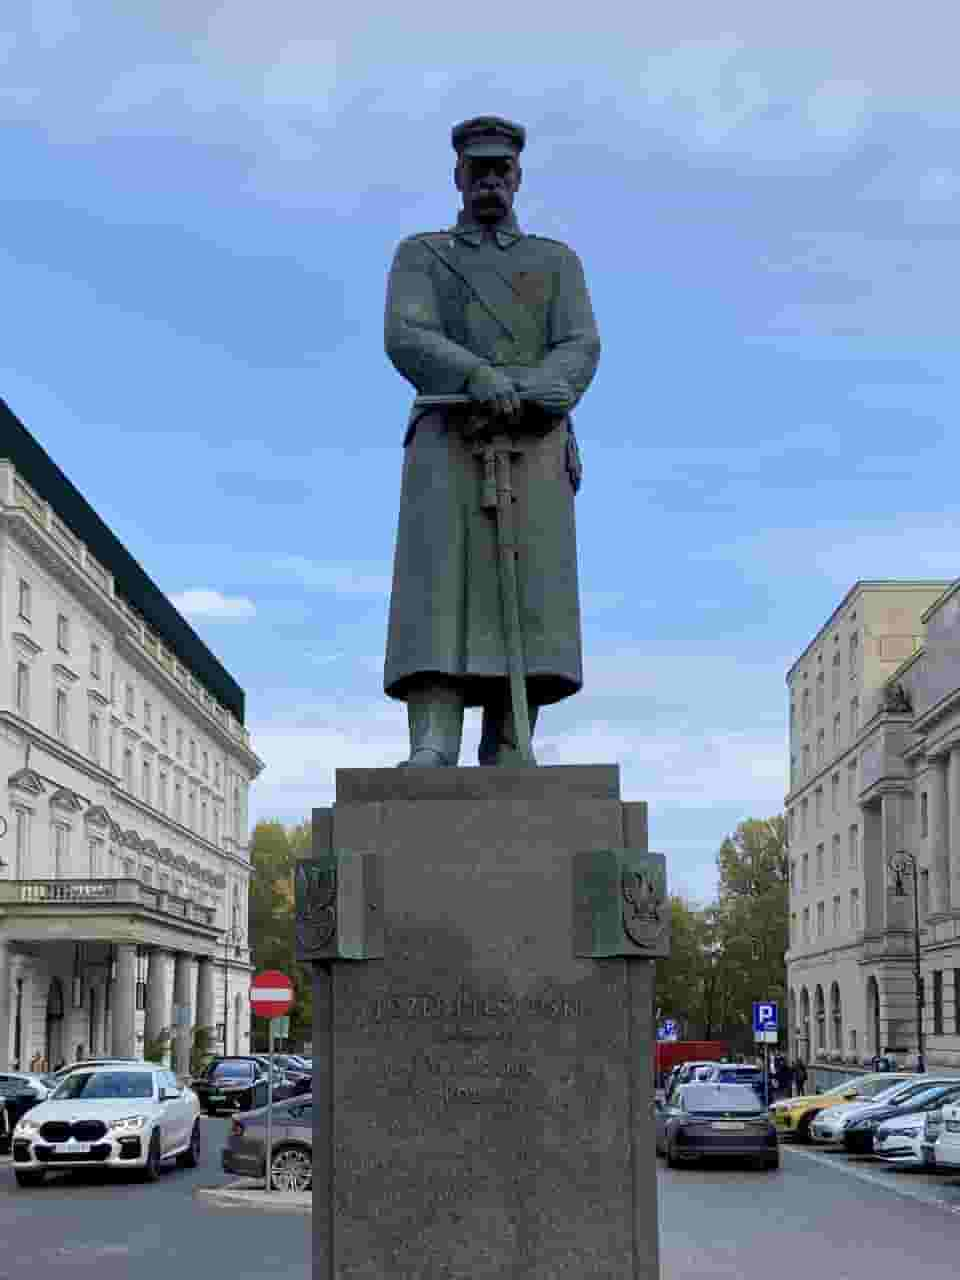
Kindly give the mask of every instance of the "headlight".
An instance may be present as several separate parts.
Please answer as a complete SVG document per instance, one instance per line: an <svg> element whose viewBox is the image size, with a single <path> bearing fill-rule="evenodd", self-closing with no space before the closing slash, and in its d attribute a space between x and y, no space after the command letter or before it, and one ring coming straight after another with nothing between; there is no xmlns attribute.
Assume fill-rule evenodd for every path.
<svg viewBox="0 0 960 1280"><path fill-rule="evenodd" d="M15 1135L22 1136L28 1136L39 1131L40 1125L33 1121L25 1119L21 1119L16 1126L14 1131Z"/></svg>
<svg viewBox="0 0 960 1280"><path fill-rule="evenodd" d="M124 1131L131 1132L140 1131L148 1121L149 1117L138 1115L111 1121L107 1127L112 1131Z"/></svg>

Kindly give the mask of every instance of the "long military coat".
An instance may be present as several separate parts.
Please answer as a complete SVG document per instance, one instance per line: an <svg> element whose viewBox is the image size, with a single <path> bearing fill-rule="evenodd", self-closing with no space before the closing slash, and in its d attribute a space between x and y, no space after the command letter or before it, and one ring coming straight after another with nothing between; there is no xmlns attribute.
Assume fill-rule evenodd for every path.
<svg viewBox="0 0 960 1280"><path fill-rule="evenodd" d="M471 373L481 365L497 365L518 382L537 367L566 379L577 401L589 385L598 363L600 343L582 268L574 251L558 241L522 234L514 221L492 237L462 217L450 231L409 237L398 246L389 276L384 340L389 358L421 395L463 393ZM412 681L429 673L454 677L466 693L467 705L482 705L491 698L491 681L507 675L494 516L481 508L482 465L462 433L463 410L414 411L407 428L385 666L385 691L403 700ZM529 697L538 706L577 693L583 683L574 504L580 466L569 418L550 418L530 408L512 432L523 455L512 462L519 599Z"/></svg>

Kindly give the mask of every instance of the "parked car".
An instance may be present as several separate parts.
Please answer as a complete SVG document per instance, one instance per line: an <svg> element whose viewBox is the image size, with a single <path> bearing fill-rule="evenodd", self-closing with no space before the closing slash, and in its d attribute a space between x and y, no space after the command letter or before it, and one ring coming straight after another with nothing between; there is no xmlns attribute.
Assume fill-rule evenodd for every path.
<svg viewBox="0 0 960 1280"><path fill-rule="evenodd" d="M869 1101L876 1095L899 1081L911 1080L916 1073L875 1072L853 1077L820 1094L811 1094L782 1100L771 1105L770 1115L781 1136L791 1136L802 1142L810 1142L810 1127L815 1117L826 1108L855 1100Z"/></svg>
<svg viewBox="0 0 960 1280"><path fill-rule="evenodd" d="M274 1054L274 1061L279 1067L292 1087L294 1095L311 1093L312 1088L312 1067L306 1065L303 1060L294 1055L280 1054Z"/></svg>
<svg viewBox="0 0 960 1280"><path fill-rule="evenodd" d="M764 1095L763 1070L755 1065L726 1063L714 1063L707 1066L700 1066L695 1073L694 1080L698 1083L729 1084L747 1085L753 1089L764 1106L767 1100Z"/></svg>
<svg viewBox="0 0 960 1280"><path fill-rule="evenodd" d="M72 1070L46 1101L38 1104L19 1120L13 1134L13 1164L17 1183L22 1187L40 1185L49 1169L101 1167L136 1169L147 1182L159 1177L162 1162L175 1158L182 1167L196 1168L200 1155L199 1101L191 1089L179 1087L173 1072L150 1064L111 1064Z"/></svg>
<svg viewBox="0 0 960 1280"><path fill-rule="evenodd" d="M274 1054L273 1062L274 1098L291 1096L294 1091L293 1084L280 1060L281 1055ZM250 1056L260 1064L265 1074L269 1076L270 1068L270 1059L268 1054L251 1054Z"/></svg>
<svg viewBox="0 0 960 1280"><path fill-rule="evenodd" d="M814 1141L821 1143L841 1143L848 1124L888 1107L894 1108L927 1090L935 1084L951 1082L942 1078L918 1075L906 1081L896 1081L886 1090L881 1091L869 1100L857 1100L827 1108L817 1115L811 1125L811 1135Z"/></svg>
<svg viewBox="0 0 960 1280"><path fill-rule="evenodd" d="M947 1170L960 1169L960 1100L943 1105L939 1128L933 1145L932 1162L938 1169L942 1168Z"/></svg>
<svg viewBox="0 0 960 1280"><path fill-rule="evenodd" d="M910 1114L922 1118L929 1112L960 1099L960 1081L954 1078L948 1082L944 1081L932 1083L928 1088L912 1094L907 1098L897 1100L893 1098L883 1107L872 1108L868 1113L851 1117L846 1121L843 1132L843 1144L846 1151L852 1154L874 1154L877 1127L887 1119L902 1119Z"/></svg>
<svg viewBox="0 0 960 1280"><path fill-rule="evenodd" d="M656 1152L664 1155L668 1166L672 1168L687 1160L708 1157L748 1157L768 1169L779 1168L779 1152L776 1130L754 1089L748 1085L697 1082L681 1086L670 1103L655 1102Z"/></svg>
<svg viewBox="0 0 960 1280"><path fill-rule="evenodd" d="M714 1062L710 1060L691 1060L674 1067L666 1081L665 1092L666 1100L670 1100L671 1096L681 1085L692 1082L698 1069L713 1066Z"/></svg>
<svg viewBox="0 0 960 1280"><path fill-rule="evenodd" d="M250 1111L266 1105L268 1093L268 1070L258 1056L242 1056L220 1057L210 1062L199 1075L191 1080L191 1086L198 1096L202 1109L211 1116L220 1111ZM286 1083L278 1068L274 1075L274 1096L287 1097L292 1091L292 1086Z"/></svg>
<svg viewBox="0 0 960 1280"><path fill-rule="evenodd" d="M274 1105L272 1111L271 1160L272 1186L279 1191L307 1191L312 1185L312 1096L305 1095ZM265 1179L267 1107L233 1120L228 1138L221 1155L221 1166L226 1173Z"/></svg>
<svg viewBox="0 0 960 1280"><path fill-rule="evenodd" d="M48 1097L51 1090L38 1073L6 1072L0 1075L0 1151L9 1151L11 1147L13 1130L21 1116L34 1106Z"/></svg>
<svg viewBox="0 0 960 1280"><path fill-rule="evenodd" d="M81 1059L65 1065L53 1072L46 1073L40 1078L52 1089L56 1088L69 1073L78 1068L114 1064L129 1064L144 1065L144 1060L140 1058L128 1058L120 1057L101 1056Z"/></svg>

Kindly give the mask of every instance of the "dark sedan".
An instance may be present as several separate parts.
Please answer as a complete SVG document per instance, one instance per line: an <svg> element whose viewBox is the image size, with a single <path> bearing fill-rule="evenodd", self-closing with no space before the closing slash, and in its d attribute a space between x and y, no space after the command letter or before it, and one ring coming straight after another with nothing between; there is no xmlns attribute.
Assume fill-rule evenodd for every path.
<svg viewBox="0 0 960 1280"><path fill-rule="evenodd" d="M215 1059L206 1066L201 1074L191 1080L190 1087L200 1100L201 1108L209 1115L214 1115L219 1111L249 1111L267 1104L268 1073L257 1059L252 1057L225 1057Z"/></svg>
<svg viewBox="0 0 960 1280"><path fill-rule="evenodd" d="M307 1095L273 1105L272 1111L271 1158L272 1184L277 1191L308 1191L312 1185L312 1098ZM263 1108L232 1121L230 1134L221 1156L221 1165L225 1172L248 1177L265 1178L267 1108Z"/></svg>
<svg viewBox="0 0 960 1280"><path fill-rule="evenodd" d="M850 1154L872 1155L874 1134L879 1124L890 1119L936 1111L943 1105L960 1101L960 1083L946 1083L941 1081L931 1085L929 1089L913 1094L898 1106L892 1103L872 1109L869 1113L860 1117L853 1117L843 1125L842 1136L844 1148Z"/></svg>
<svg viewBox="0 0 960 1280"><path fill-rule="evenodd" d="M274 1054L274 1062L284 1074L287 1080L292 1086L295 1094L309 1094L312 1090L312 1068L306 1065L303 1060L294 1055L284 1054Z"/></svg>
<svg viewBox="0 0 960 1280"><path fill-rule="evenodd" d="M681 1086L669 1103L655 1102L656 1148L671 1168L691 1160L713 1157L750 1159L765 1169L779 1168L779 1151L776 1131L763 1105L749 1085L694 1083Z"/></svg>
<svg viewBox="0 0 960 1280"><path fill-rule="evenodd" d="M49 1096L50 1090L40 1075L20 1072L6 1072L0 1075L0 1151L9 1151L11 1146L13 1130L23 1114Z"/></svg>

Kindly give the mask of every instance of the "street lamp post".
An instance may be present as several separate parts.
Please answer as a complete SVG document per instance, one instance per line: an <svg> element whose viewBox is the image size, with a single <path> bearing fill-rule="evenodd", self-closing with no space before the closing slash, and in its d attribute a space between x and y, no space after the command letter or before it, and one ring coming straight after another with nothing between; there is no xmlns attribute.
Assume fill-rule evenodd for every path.
<svg viewBox="0 0 960 1280"><path fill-rule="evenodd" d="M894 894L899 897L905 897L907 893L904 883L905 876L911 876L913 887L914 926L914 970L916 1013L917 1061L917 1070L921 1073L925 1072L925 1051L923 1021L924 998L921 971L921 960L919 914L919 875L916 855L904 850L900 850L888 859L888 866L894 877Z"/></svg>

